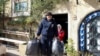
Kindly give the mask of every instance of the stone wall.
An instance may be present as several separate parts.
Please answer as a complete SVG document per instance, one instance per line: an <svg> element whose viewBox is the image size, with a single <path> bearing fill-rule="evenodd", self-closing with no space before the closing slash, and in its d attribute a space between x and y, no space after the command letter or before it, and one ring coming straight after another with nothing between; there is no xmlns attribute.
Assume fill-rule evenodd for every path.
<svg viewBox="0 0 100 56"><path fill-rule="evenodd" d="M12 4L11 0L7 1L7 2L5 6L5 16L7 16L11 17L11 9L12 11L11 7L12 9L11 5L12 7L11 2Z"/></svg>
<svg viewBox="0 0 100 56"><path fill-rule="evenodd" d="M75 2L74 1L71 2L74 4L74 5L71 5L72 8L70 8L71 11L70 11L70 15L69 14L70 18L69 18L69 22L71 23L69 25L70 28L69 28L69 37L71 37L74 40L74 46L76 50L78 50L78 39L79 37L78 37L78 29L81 22L86 17L86 15L88 15L90 13L94 11L100 10L100 2L98 2L98 0L79 0L78 2L80 3L78 5L77 4L75 4ZM75 5L77 5L75 6ZM74 7L73 7L74 6ZM75 13L75 14L74 14Z"/></svg>

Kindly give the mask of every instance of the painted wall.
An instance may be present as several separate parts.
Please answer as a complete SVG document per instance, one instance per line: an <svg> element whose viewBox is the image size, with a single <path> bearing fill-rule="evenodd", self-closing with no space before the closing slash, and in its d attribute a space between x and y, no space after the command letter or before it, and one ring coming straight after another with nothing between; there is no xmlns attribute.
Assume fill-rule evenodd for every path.
<svg viewBox="0 0 100 56"><path fill-rule="evenodd" d="M71 9L70 13L69 24L70 22L69 27L70 27L69 30L69 34L70 32L69 37L71 37L74 41L74 46L77 51L78 49L78 37L79 39L78 34L78 29L81 22L85 17L85 16L94 11L99 10L100 10L100 2L97 1L99 0L79 0L79 4L77 6L76 1L71 1L70 0L70 4L72 2L73 5L71 5L70 11ZM74 7L73 8L73 6L74 6Z"/></svg>

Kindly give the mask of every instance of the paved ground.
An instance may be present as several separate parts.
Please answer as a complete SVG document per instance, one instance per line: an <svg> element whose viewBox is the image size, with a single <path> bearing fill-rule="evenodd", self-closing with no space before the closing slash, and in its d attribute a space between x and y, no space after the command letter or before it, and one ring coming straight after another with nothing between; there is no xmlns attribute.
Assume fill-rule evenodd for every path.
<svg viewBox="0 0 100 56"><path fill-rule="evenodd" d="M17 48L9 47L7 47L7 52L6 56L19 56L19 53ZM66 56L65 54L64 56Z"/></svg>
<svg viewBox="0 0 100 56"><path fill-rule="evenodd" d="M19 56L19 54L18 49L9 47L7 47L7 56Z"/></svg>
<svg viewBox="0 0 100 56"><path fill-rule="evenodd" d="M7 56L19 56L19 54L18 50L14 49L10 49L8 50L7 51ZM66 56L65 54L64 56Z"/></svg>

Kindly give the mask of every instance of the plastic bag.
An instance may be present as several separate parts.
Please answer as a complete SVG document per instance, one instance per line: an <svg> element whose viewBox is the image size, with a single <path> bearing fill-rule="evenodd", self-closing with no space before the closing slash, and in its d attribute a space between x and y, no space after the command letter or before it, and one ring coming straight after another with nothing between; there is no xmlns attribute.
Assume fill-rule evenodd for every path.
<svg viewBox="0 0 100 56"><path fill-rule="evenodd" d="M26 55L36 55L37 56L39 53L39 40L35 39L28 41L26 51Z"/></svg>
<svg viewBox="0 0 100 56"><path fill-rule="evenodd" d="M64 48L64 45L61 41L60 43L60 39L59 41L57 37L53 39L52 48L52 53L55 55L62 56L63 54L64 49L63 51Z"/></svg>

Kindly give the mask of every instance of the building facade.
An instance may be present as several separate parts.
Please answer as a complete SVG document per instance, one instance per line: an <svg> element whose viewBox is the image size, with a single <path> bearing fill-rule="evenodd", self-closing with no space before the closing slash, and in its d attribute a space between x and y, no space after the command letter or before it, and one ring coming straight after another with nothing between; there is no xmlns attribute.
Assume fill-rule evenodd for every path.
<svg viewBox="0 0 100 56"><path fill-rule="evenodd" d="M94 35L97 34L93 32L96 31L98 32L96 33L98 33L100 29L99 28L98 26L95 26L97 28L93 28L92 31L90 25L89 27L86 25L91 24L96 20L98 20L96 22L99 22L99 19L96 18L99 17L99 12L100 6L99 8L100 3L99 0L77 0L79 1L76 0L76 3L74 1L73 4L74 4L75 8L70 10L73 10L69 12L71 13L68 14L70 14L69 18L70 16L68 23L69 21L69 29L68 27L69 31L69 37L71 37L74 41L75 45L74 43L75 49L84 51L81 49L88 50L88 48L91 49L91 47L89 47L87 42L90 42L92 40L88 40L88 37L93 38L91 37L95 38L96 36L94 36L94 37L90 35L91 32L93 36ZM100 48L96 46L98 50ZM75 4L77 5L75 7ZM93 25L91 26L95 27ZM93 41L95 42L94 39ZM93 24L95 24L96 25L96 23ZM98 38L100 36L97 37ZM97 23L98 24L100 23ZM85 36L82 36L83 35ZM96 40L97 41L97 38ZM85 47L82 47L83 46Z"/></svg>
<svg viewBox="0 0 100 56"><path fill-rule="evenodd" d="M68 18L67 25L68 23L67 27L68 25L68 32L67 30L68 34L68 39L71 38L72 38L74 42L74 46L75 50L80 51L88 51L93 53L97 53L94 55L98 55L100 54L96 54L100 52L100 43L99 45L100 41L100 26L99 28L100 24L100 0L69 0L69 1L65 6L63 9L60 7L58 8L61 8L61 9L60 12L61 11L60 15L64 10L64 14L65 12L68 16L67 20ZM59 13L59 10L60 9L56 10L57 12L55 13ZM67 9L64 9L65 8Z"/></svg>
<svg viewBox="0 0 100 56"><path fill-rule="evenodd" d="M100 45L99 47L100 39L99 35L100 33L100 0L69 0L67 3L59 4L56 5L56 8L53 9L52 12L53 13L55 18L56 18L57 23L62 25L64 30L66 31L66 37L68 38L72 38L74 42L74 45L73 45L75 49L75 50L86 51L90 51L90 53L92 49L93 52L99 52L100 50ZM13 14L11 9L15 9L10 5L12 5L12 1L10 0L10 3L7 3L11 6L9 8L5 10L7 15L11 17L12 15L15 16L17 15ZM22 4L26 5L25 3ZM17 11L20 9L18 8L17 8L18 10ZM25 13L28 15L30 14ZM27 9L22 9L25 10ZM20 16L19 14L18 16ZM12 14L9 14L10 13Z"/></svg>
<svg viewBox="0 0 100 56"><path fill-rule="evenodd" d="M76 50L84 51L88 51L91 52L96 53L100 52L100 50L99 43L100 43L99 40L100 42L99 37L100 37L99 32L100 28L99 27L100 22L99 24L100 20L99 22L100 17L99 19L100 15L99 16L100 11L100 1L98 0L81 0L71 1L72 0L68 1L70 2L70 7L73 7L71 8L70 8L69 12L68 25L68 34L69 32L68 37L73 39L74 43L74 46Z"/></svg>

